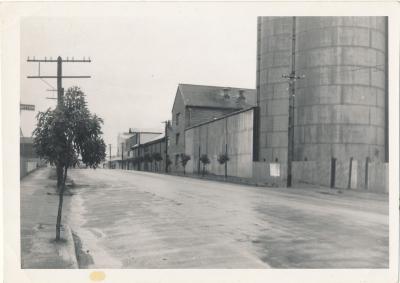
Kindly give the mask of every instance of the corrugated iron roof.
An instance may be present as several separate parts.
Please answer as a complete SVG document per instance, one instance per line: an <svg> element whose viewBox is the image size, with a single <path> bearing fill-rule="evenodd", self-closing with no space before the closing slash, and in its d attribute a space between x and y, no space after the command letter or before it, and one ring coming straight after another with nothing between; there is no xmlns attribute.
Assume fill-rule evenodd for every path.
<svg viewBox="0 0 400 283"><path fill-rule="evenodd" d="M251 106L256 106L256 89L239 88L216 86L197 85L187 84L179 84L178 88L179 88L183 98L184 104L187 106L229 108L235 109L239 109ZM240 96L240 91L244 98L241 104L237 103Z"/></svg>
<svg viewBox="0 0 400 283"><path fill-rule="evenodd" d="M145 143L150 143L157 140L161 139L165 137L165 133L163 133L159 135L152 138Z"/></svg>

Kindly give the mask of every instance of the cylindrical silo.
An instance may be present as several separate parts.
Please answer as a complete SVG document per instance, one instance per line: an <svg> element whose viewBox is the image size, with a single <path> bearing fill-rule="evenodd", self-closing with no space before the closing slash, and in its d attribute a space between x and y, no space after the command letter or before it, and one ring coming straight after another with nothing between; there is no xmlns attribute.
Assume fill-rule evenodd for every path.
<svg viewBox="0 0 400 283"><path fill-rule="evenodd" d="M258 137L258 153L261 161L285 161L287 158L288 133L288 86L287 81L282 78L282 74L288 74L291 66L291 55L292 17L258 17L258 23L257 90L257 94L259 110Z"/></svg>
<svg viewBox="0 0 400 283"><path fill-rule="evenodd" d="M286 161L288 128L288 83L281 74L289 74L292 66L291 55L294 51L296 56L295 65L296 75L305 77L295 82L294 152L294 160L328 160L333 157L344 161L352 157L358 160L364 160L368 157L373 161L385 161L386 141L387 67L387 23L385 17L264 17L259 20L259 34L258 89L260 112L259 158L273 161L277 158L281 161ZM295 25L295 46L291 44L293 25Z"/></svg>

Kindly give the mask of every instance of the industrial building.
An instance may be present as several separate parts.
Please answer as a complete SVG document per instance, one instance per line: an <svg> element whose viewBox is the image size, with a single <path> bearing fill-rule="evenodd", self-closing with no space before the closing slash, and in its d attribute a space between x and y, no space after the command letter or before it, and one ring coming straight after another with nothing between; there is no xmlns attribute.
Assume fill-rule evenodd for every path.
<svg viewBox="0 0 400 283"><path fill-rule="evenodd" d="M167 154L166 143L166 138L165 133L157 133L138 132L129 139L134 141L130 148L129 155L127 159L125 160L126 164L126 169L143 171L162 172L166 172L166 163L168 158Z"/></svg>
<svg viewBox="0 0 400 283"><path fill-rule="evenodd" d="M111 163L112 168L123 169L130 169L128 166L133 167L132 160L134 152L133 150L136 146L138 149L141 145L153 140L161 135L163 131L150 129L145 129L129 128L128 132L125 132L118 135L117 140L118 144L117 147L117 155L113 159Z"/></svg>
<svg viewBox="0 0 400 283"><path fill-rule="evenodd" d="M179 84L177 90L172 110L172 114L171 127L169 131L169 142L168 151L172 161L171 168L171 172L182 172L183 168L180 163L179 155L185 152L185 129L189 128L193 126L219 118L227 114L251 107L256 105L256 93L254 89L237 88L186 84ZM220 133L211 133L217 135Z"/></svg>
<svg viewBox="0 0 400 283"><path fill-rule="evenodd" d="M20 178L24 177L37 168L45 165L45 161L40 159L40 158L36 153L34 149L33 142L33 138L31 137L26 137L20 136Z"/></svg>
<svg viewBox="0 0 400 283"><path fill-rule="evenodd" d="M288 185L302 183L352 189L364 189L381 192L388 192L388 73L387 17L259 17L257 27L257 51L256 90L240 88L179 84L172 109L172 121L167 123L164 136L153 136L148 140L125 145L126 150L132 149L130 160L136 165L128 165L129 169L156 171L156 166L138 164L137 159L144 159L144 151L151 155L155 152L161 154L164 161L162 166L165 170L167 159L171 163L169 167L172 173L180 173L184 169L180 160L181 154L189 155L190 159L185 168L188 174L201 174L200 155L207 155L211 162L206 167L209 174L222 176L226 172L231 179L242 178L266 185ZM217 159L220 154L225 154L230 158L226 166L219 163ZM130 136L127 140L133 140L135 136Z"/></svg>
<svg viewBox="0 0 400 283"><path fill-rule="evenodd" d="M208 156L211 162L207 166L208 173L223 176L225 173L225 165L218 163L218 157L224 153L230 158L226 165L227 175L231 177L248 178L252 178L253 146L254 107L248 107L248 108L227 114L218 118L214 119L189 127L185 129L185 154L191 157L186 166L187 173L194 173L201 174L201 169L200 158L203 154Z"/></svg>

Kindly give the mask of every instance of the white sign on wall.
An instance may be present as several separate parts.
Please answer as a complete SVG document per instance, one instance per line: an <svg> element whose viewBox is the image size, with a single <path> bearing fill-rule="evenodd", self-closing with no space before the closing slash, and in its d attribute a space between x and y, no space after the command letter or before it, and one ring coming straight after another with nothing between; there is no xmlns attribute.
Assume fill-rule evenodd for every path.
<svg viewBox="0 0 400 283"><path fill-rule="evenodd" d="M273 177L279 177L280 175L280 164L278 163L270 163L270 176Z"/></svg>

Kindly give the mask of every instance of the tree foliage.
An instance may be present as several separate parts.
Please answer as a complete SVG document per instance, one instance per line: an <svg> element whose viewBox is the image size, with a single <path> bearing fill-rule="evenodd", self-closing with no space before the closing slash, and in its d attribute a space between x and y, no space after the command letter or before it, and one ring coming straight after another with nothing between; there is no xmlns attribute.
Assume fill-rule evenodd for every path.
<svg viewBox="0 0 400 283"><path fill-rule="evenodd" d="M185 168L187 163L191 158L190 156L185 154L186 153L182 153L181 155L180 153L180 161L182 165L184 170L184 175L186 172Z"/></svg>
<svg viewBox="0 0 400 283"><path fill-rule="evenodd" d="M159 162L159 161L163 160L161 153L157 152L154 152L152 155L152 159L155 161Z"/></svg>
<svg viewBox="0 0 400 283"><path fill-rule="evenodd" d="M151 154L147 153L146 153L143 158L144 158L144 162L148 163L146 162L152 162L153 160L153 158Z"/></svg>
<svg viewBox="0 0 400 283"><path fill-rule="evenodd" d="M222 154L220 154L217 159L218 161L221 165L226 163L230 160L228 155L224 153Z"/></svg>
<svg viewBox="0 0 400 283"><path fill-rule="evenodd" d="M203 165L206 165L210 163L210 159L209 158L206 154L202 154L200 158L201 163L203 163Z"/></svg>
<svg viewBox="0 0 400 283"><path fill-rule="evenodd" d="M210 163L210 159L209 159L208 155L204 154L202 154L200 158L200 161L203 165L202 175L204 176L205 174L206 165Z"/></svg>
<svg viewBox="0 0 400 283"><path fill-rule="evenodd" d="M106 146L101 136L102 134L101 127L103 120L96 115L91 114L87 107L84 94L78 87L73 87L68 89L63 99L63 103L54 110L48 109L44 112L39 112L37 116L38 123L33 133L35 150L39 156L49 162L50 164L68 168L77 164L79 156L84 164L92 168L97 168L100 163L105 159L106 151Z"/></svg>

